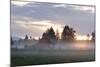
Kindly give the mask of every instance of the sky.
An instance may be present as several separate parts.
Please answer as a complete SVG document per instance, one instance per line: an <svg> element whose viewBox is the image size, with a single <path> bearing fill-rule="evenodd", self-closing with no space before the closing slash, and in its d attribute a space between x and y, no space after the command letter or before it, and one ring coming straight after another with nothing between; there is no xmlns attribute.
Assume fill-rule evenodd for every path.
<svg viewBox="0 0 100 67"><path fill-rule="evenodd" d="M61 33L65 25L68 25L76 30L76 32L78 35L82 35L91 34L93 31L94 33L95 19L95 7L91 5L93 5L91 2L91 4L90 6L77 5L71 5L63 3L52 3L36 2L31 2L33 1L29 2L15 1L11 1L11 34L12 36L23 37L27 34L28 35L35 37L41 37L43 33L44 32L49 28L52 26L54 29L56 33L57 28L58 29L60 33Z"/></svg>
<svg viewBox="0 0 100 67"><path fill-rule="evenodd" d="M96 0L17 0L17 1L34 1L43 2L50 2L63 3L67 3L76 4L80 4L91 5L95 5L96 4ZM14 0L11 1L16 1Z"/></svg>

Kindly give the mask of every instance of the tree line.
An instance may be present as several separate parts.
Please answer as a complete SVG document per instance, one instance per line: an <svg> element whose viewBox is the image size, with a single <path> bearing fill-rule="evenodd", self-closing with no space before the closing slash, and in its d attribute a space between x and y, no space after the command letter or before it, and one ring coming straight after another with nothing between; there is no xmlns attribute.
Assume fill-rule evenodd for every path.
<svg viewBox="0 0 100 67"><path fill-rule="evenodd" d="M50 39L51 42L54 43L58 41L59 40L64 41L62 42L73 41L75 40L75 36L76 30L75 32L74 28L72 28L67 25L66 26L65 25L61 34L61 38L60 39L59 31L57 29L56 33L53 28L54 27L49 28L42 34L42 38L41 39L46 37L46 38ZM93 32L91 33L92 39L92 41L95 41L95 32ZM26 35L24 40L28 40L28 35ZM11 36L11 44L13 44L13 41ZM89 35L90 34L86 35L89 36Z"/></svg>
<svg viewBox="0 0 100 67"><path fill-rule="evenodd" d="M57 29L56 33L53 28L52 26L50 29L48 29L43 33L42 37L43 39L45 35L47 37L52 41L56 41L60 40L64 42L73 41L75 40L75 36L76 30L75 32L74 28L70 27L67 25L66 26L65 25L61 34L61 39L60 37L58 29ZM93 32L91 33L92 39L94 42L95 40L95 33ZM90 36L89 33L88 36Z"/></svg>

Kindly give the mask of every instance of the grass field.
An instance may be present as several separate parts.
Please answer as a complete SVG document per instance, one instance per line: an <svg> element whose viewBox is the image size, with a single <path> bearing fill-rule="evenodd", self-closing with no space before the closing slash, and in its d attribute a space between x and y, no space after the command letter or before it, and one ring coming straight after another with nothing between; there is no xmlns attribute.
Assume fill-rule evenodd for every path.
<svg viewBox="0 0 100 67"><path fill-rule="evenodd" d="M93 61L95 60L95 54L94 50L63 50L51 49L53 50L49 49L47 50L13 50L11 56L11 66L21 66L30 65L34 65L49 64L64 63L78 62Z"/></svg>

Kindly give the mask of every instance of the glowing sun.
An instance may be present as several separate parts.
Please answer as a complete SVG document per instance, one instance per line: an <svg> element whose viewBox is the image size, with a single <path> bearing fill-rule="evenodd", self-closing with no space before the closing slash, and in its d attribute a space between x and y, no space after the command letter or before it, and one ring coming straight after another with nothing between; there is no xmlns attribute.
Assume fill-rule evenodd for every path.
<svg viewBox="0 0 100 67"><path fill-rule="evenodd" d="M77 40L91 40L92 38L92 36L89 37L85 35L79 35L74 38Z"/></svg>

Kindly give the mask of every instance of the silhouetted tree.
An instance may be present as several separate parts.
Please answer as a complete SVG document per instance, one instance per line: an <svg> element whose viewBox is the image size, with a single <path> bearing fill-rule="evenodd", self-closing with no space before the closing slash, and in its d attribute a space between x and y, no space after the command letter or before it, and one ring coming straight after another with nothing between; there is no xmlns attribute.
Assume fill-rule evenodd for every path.
<svg viewBox="0 0 100 67"><path fill-rule="evenodd" d="M92 40L95 41L95 32L92 32L91 36L92 34Z"/></svg>
<svg viewBox="0 0 100 67"><path fill-rule="evenodd" d="M87 33L87 37L90 37L89 33L88 35Z"/></svg>
<svg viewBox="0 0 100 67"><path fill-rule="evenodd" d="M62 39L63 41L66 40L67 30L68 29L70 28L67 26L65 26L62 33Z"/></svg>
<svg viewBox="0 0 100 67"><path fill-rule="evenodd" d="M47 36L47 34L45 33L43 33L42 38L48 37Z"/></svg>
<svg viewBox="0 0 100 67"><path fill-rule="evenodd" d="M57 39L56 38L56 36L53 28L52 27L49 29L48 30L46 33L48 37L49 38L53 40Z"/></svg>
<svg viewBox="0 0 100 67"><path fill-rule="evenodd" d="M62 35L62 40L65 41L73 41L75 36L74 33L75 35L75 29L74 31L72 27L71 29L70 27L66 25L63 30Z"/></svg>
<svg viewBox="0 0 100 67"><path fill-rule="evenodd" d="M12 46L14 43L12 37L11 38L10 42Z"/></svg>
<svg viewBox="0 0 100 67"><path fill-rule="evenodd" d="M25 38L25 40L28 40L28 35L26 35Z"/></svg>
<svg viewBox="0 0 100 67"><path fill-rule="evenodd" d="M90 36L91 35L87 34L87 35L89 41Z"/></svg>
<svg viewBox="0 0 100 67"><path fill-rule="evenodd" d="M51 42L49 37L48 39L47 33L43 33L42 37L39 41L39 44L44 47L50 47L50 46L52 42Z"/></svg>
<svg viewBox="0 0 100 67"><path fill-rule="evenodd" d="M59 40L60 38L58 29L57 28L56 35L56 40Z"/></svg>
<svg viewBox="0 0 100 67"><path fill-rule="evenodd" d="M56 36L53 28L51 27L49 30L48 28L44 34L43 32L42 39L46 39L50 40L50 42L54 45L56 42Z"/></svg>

